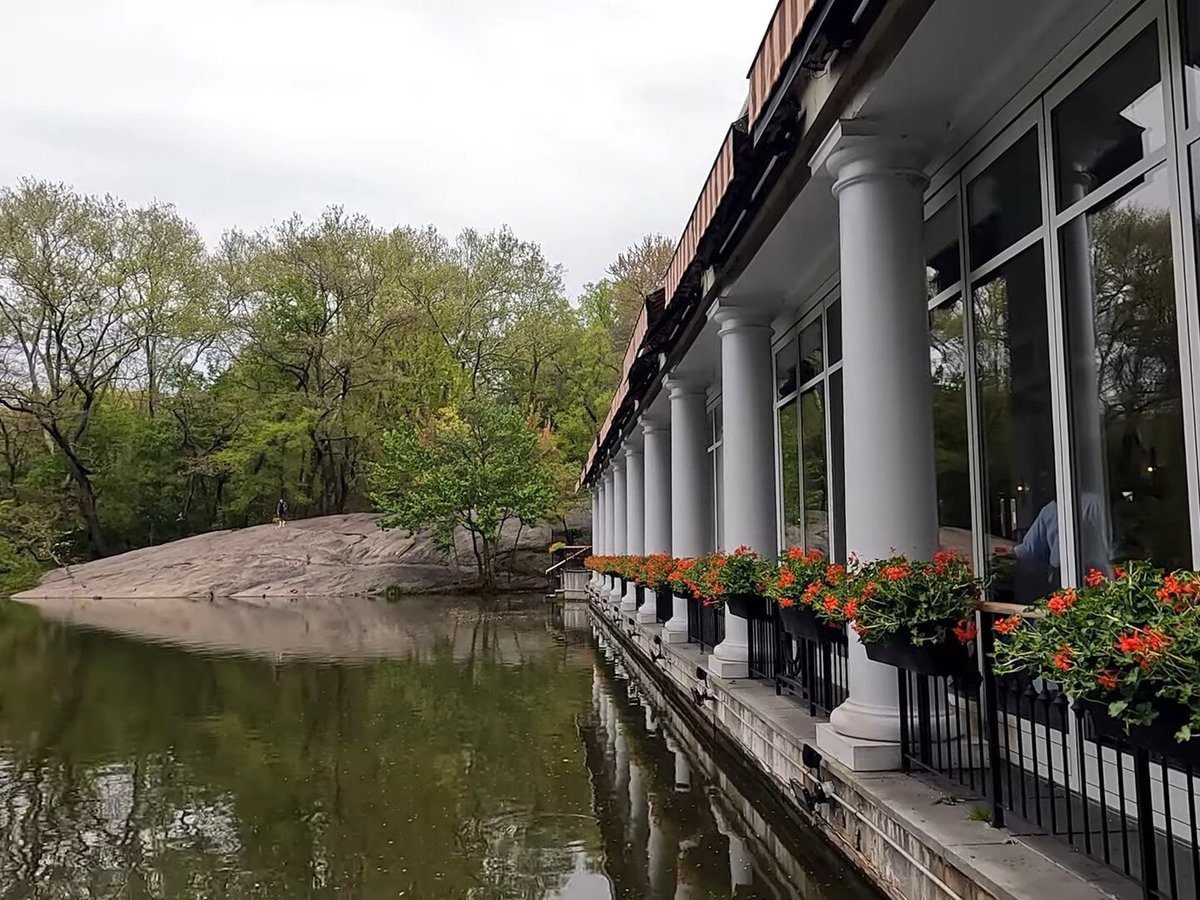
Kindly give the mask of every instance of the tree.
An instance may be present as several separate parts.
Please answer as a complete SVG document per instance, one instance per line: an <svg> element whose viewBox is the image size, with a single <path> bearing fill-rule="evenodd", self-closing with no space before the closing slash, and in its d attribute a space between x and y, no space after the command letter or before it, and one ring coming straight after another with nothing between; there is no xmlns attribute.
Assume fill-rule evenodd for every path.
<svg viewBox="0 0 1200 900"><path fill-rule="evenodd" d="M457 530L463 529L470 538L481 585L492 588L496 582L496 562L505 525L515 520L530 525L547 512L555 500L555 474L552 451L518 409L483 397L444 410L423 430L406 421L383 436L383 459L372 468L373 500L383 512L382 526L412 529L431 527L441 547L452 546Z"/></svg>

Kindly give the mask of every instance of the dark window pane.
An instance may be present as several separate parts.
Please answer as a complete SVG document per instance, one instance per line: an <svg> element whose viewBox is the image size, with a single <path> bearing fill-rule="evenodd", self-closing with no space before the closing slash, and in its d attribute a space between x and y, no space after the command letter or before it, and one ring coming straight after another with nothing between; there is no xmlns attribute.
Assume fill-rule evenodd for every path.
<svg viewBox="0 0 1200 900"><path fill-rule="evenodd" d="M803 384L820 374L823 369L822 328L820 317L800 332L799 339L800 371L799 382Z"/></svg>
<svg viewBox="0 0 1200 900"><path fill-rule="evenodd" d="M723 436L722 425L722 408L720 403L718 403L708 411L708 426L711 444L716 444L720 442Z"/></svg>
<svg viewBox="0 0 1200 900"><path fill-rule="evenodd" d="M713 545L717 550L724 549L724 529L723 524L724 502L724 489L725 479L723 469L723 447L718 445L710 453L713 465L714 505L714 512Z"/></svg>
<svg viewBox="0 0 1200 900"><path fill-rule="evenodd" d="M1200 0L1185 0L1180 4L1183 35L1184 65L1184 74L1187 102L1187 115L1188 125L1193 125L1200 121Z"/></svg>
<svg viewBox="0 0 1200 900"><path fill-rule="evenodd" d="M838 370L830 374L828 382L830 406L831 450L832 457L830 471L833 506L832 515L833 519L834 543L831 556L841 562L846 562L845 496L844 463L844 409L842 385L842 371Z"/></svg>
<svg viewBox="0 0 1200 900"><path fill-rule="evenodd" d="M986 489L986 544L996 599L1027 604L1059 585L1061 563L1057 520L1054 436L1052 422L1043 249L1040 241L996 270L987 281L975 285L972 302L976 339L976 368L979 394Z"/></svg>
<svg viewBox="0 0 1200 900"><path fill-rule="evenodd" d="M1035 130L1031 130L1006 151L967 186L970 260L972 267L978 267L1041 225L1041 203L1038 149Z"/></svg>
<svg viewBox="0 0 1200 900"><path fill-rule="evenodd" d="M927 294L931 298L953 286L961 277L961 267L959 237L960 221L958 197L955 197L926 221L924 234L926 266Z"/></svg>
<svg viewBox="0 0 1200 900"><path fill-rule="evenodd" d="M1081 569L1108 571L1116 560L1148 559L1165 568L1189 567L1191 558L1181 403L1181 384L1173 278L1172 245L1166 167L1162 165L1115 198L1064 226L1060 232L1066 299L1066 319L1075 484L1076 524Z"/></svg>
<svg viewBox="0 0 1200 900"><path fill-rule="evenodd" d="M782 398L794 392L797 387L798 347L797 339L792 338L777 352L775 357L777 398Z"/></svg>
<svg viewBox="0 0 1200 900"><path fill-rule="evenodd" d="M840 300L831 304L826 311L827 326L826 324L829 364L834 364L842 360L842 334L840 308Z"/></svg>
<svg viewBox="0 0 1200 900"><path fill-rule="evenodd" d="M800 546L803 541L800 498L801 484L799 462L799 430L797 401L793 399L779 409L778 414L780 464L784 541L784 547Z"/></svg>
<svg viewBox="0 0 1200 900"><path fill-rule="evenodd" d="M1165 117L1160 79L1156 26L1152 24L1101 67L1054 109L1052 114L1058 208L1064 209L1163 145L1165 140Z"/></svg>
<svg viewBox="0 0 1200 900"><path fill-rule="evenodd" d="M828 507L826 479L824 385L819 383L801 395L800 400L801 448L803 491L804 547L810 550L816 549L828 554L829 548Z"/></svg>
<svg viewBox="0 0 1200 900"><path fill-rule="evenodd" d="M930 312L930 357L933 388L933 412L939 524L939 545L943 549L956 551L965 558L972 559L971 499L966 409L966 374L967 360L964 339L963 305L959 296L954 298Z"/></svg>

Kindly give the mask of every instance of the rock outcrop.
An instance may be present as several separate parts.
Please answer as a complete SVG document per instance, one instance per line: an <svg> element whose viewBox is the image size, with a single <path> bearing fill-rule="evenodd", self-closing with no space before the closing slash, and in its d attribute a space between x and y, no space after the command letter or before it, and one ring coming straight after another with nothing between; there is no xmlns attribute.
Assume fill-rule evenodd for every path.
<svg viewBox="0 0 1200 900"><path fill-rule="evenodd" d="M266 525L204 534L46 573L39 586L15 597L27 601L49 598L145 598L149 597L261 599L380 593L392 589L408 593L469 590L475 587L476 568L469 538L460 534L454 553L441 551L427 533L380 529L373 514L351 514L293 521L283 528ZM545 584L546 552L552 538L549 526L511 528L504 537L500 587L520 590L541 588Z"/></svg>

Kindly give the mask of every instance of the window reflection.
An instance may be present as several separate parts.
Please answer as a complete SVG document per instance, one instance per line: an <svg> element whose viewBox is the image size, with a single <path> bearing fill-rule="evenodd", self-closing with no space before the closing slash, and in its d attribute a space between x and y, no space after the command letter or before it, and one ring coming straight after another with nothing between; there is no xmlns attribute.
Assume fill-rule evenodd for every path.
<svg viewBox="0 0 1200 900"><path fill-rule="evenodd" d="M798 402L794 399L781 406L778 412L779 443L783 523L784 531L783 535L784 547L799 546L803 541L803 524L801 520L800 494L801 490L799 442Z"/></svg>
<svg viewBox="0 0 1200 900"><path fill-rule="evenodd" d="M972 300L976 341L975 363L978 383L986 492L986 546L996 599L1028 603L1059 585L1061 565L1057 520L1054 437L1052 423L1043 247L1039 242L1001 266L973 290Z"/></svg>
<svg viewBox="0 0 1200 900"><path fill-rule="evenodd" d="M804 384L821 373L823 369L822 328L820 317L800 331L799 340L800 372L799 380L800 384Z"/></svg>
<svg viewBox="0 0 1200 900"><path fill-rule="evenodd" d="M800 417L803 469L803 492L804 546L810 550L816 549L825 553L829 552L829 532L825 450L825 408L824 385L819 383L800 396Z"/></svg>
<svg viewBox="0 0 1200 900"><path fill-rule="evenodd" d="M1064 276L1079 561L1084 572L1094 567L1106 572L1114 560L1147 559L1170 569L1190 563L1190 528L1188 518L1170 215L1165 165L1161 166L1097 208L1065 225L1060 233Z"/></svg>
<svg viewBox="0 0 1200 900"><path fill-rule="evenodd" d="M959 246L959 204L956 196L925 222L925 247L927 294L930 299L953 286L961 277L961 264Z"/></svg>
<svg viewBox="0 0 1200 900"><path fill-rule="evenodd" d="M1031 129L968 185L969 243L971 267L978 267L1029 234L1041 224L1041 192L1036 131Z"/></svg>
<svg viewBox="0 0 1200 900"><path fill-rule="evenodd" d="M830 374L828 381L829 391L831 434L831 466L830 477L833 496L833 515L834 543L831 556L841 562L846 562L844 451L844 408L842 382L842 370L838 370Z"/></svg>
<svg viewBox="0 0 1200 900"><path fill-rule="evenodd" d="M969 560L973 557L971 525L971 499L966 404L967 357L964 336L963 304L960 297L954 297L930 312L930 361L933 386L933 412L939 531L939 544L942 549L953 550Z"/></svg>
<svg viewBox="0 0 1200 900"><path fill-rule="evenodd" d="M842 336L840 306L840 301L834 301L826 311L826 324L828 353L830 366L842 360Z"/></svg>
<svg viewBox="0 0 1200 900"><path fill-rule="evenodd" d="M798 348L797 340L793 338L786 343L776 354L775 366L776 372L776 399L781 399L793 393L797 388Z"/></svg>
<svg viewBox="0 0 1200 900"><path fill-rule="evenodd" d="M1184 62L1183 68L1187 101L1187 115L1188 125L1195 125L1200 119L1200 0L1184 0L1180 5L1180 14L1183 38Z"/></svg>
<svg viewBox="0 0 1200 900"><path fill-rule="evenodd" d="M1159 68L1157 28L1152 24L1101 67L1054 109L1052 117L1055 146L1057 196L1059 209L1063 209L1165 144L1165 118Z"/></svg>

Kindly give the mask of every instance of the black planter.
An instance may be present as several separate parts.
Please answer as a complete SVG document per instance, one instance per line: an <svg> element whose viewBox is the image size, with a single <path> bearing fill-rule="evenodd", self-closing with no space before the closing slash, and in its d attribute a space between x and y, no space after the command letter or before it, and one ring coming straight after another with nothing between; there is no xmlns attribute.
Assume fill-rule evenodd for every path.
<svg viewBox="0 0 1200 900"><path fill-rule="evenodd" d="M639 584L635 586L636 605L639 609L645 601L645 588Z"/></svg>
<svg viewBox="0 0 1200 900"><path fill-rule="evenodd" d="M658 622L665 622L672 618L673 614L673 595L670 588L665 586L656 589L656 618Z"/></svg>
<svg viewBox="0 0 1200 900"><path fill-rule="evenodd" d="M953 635L952 627L948 627L943 641L916 645L911 644L907 631L900 632L882 641L862 644L869 659L928 676L976 676L978 672L970 645L964 645Z"/></svg>
<svg viewBox="0 0 1200 900"><path fill-rule="evenodd" d="M796 638L817 643L829 637L833 630L825 623L818 619L814 612L809 607L797 604L787 607L779 606L780 623L784 632Z"/></svg>
<svg viewBox="0 0 1200 900"><path fill-rule="evenodd" d="M768 621L772 618L771 602L766 598L756 594L728 594L725 599L725 604L733 614L749 620Z"/></svg>
<svg viewBox="0 0 1200 900"><path fill-rule="evenodd" d="M1112 741L1123 740L1134 747L1150 751L1178 764L1196 766L1200 765L1200 737L1181 743L1175 740L1175 735L1181 727L1188 723L1189 717L1186 707L1171 700L1154 701L1154 707L1158 713L1149 725L1130 725L1127 732L1124 722L1109 715L1107 702L1087 699L1075 701L1085 712L1092 725L1094 739Z"/></svg>

